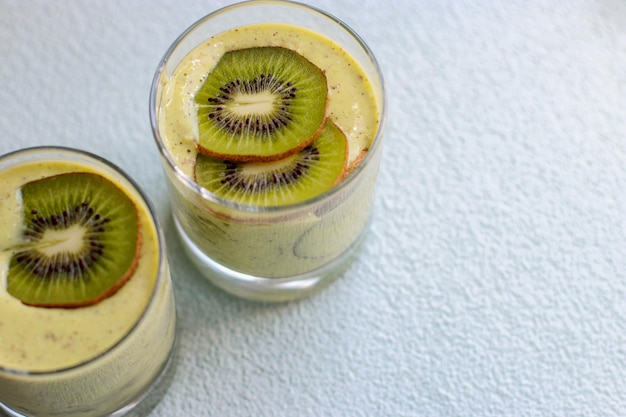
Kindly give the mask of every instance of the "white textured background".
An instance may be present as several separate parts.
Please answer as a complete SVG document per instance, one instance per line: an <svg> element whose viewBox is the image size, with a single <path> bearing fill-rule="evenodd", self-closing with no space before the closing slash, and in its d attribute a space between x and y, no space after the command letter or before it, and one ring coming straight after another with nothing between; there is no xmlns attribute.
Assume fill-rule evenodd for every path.
<svg viewBox="0 0 626 417"><path fill-rule="evenodd" d="M180 343L173 382L149 416L626 416L626 4L623 0L522 1L309 1L341 18L362 35L380 61L386 77L389 109L385 150L372 233L359 260L342 279L316 297L271 307L231 298L201 279L185 258L170 221L166 189L148 121L148 94L153 73L167 46L192 22L229 1L54 0L0 0L0 154L32 145L55 144L73 146L100 154L128 171L154 200L167 235L180 317Z"/></svg>

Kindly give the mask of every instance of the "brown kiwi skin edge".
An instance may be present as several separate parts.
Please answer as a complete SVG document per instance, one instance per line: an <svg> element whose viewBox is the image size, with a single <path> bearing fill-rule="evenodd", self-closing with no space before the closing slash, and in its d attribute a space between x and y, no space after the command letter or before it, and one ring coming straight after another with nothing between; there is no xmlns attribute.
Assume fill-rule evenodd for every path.
<svg viewBox="0 0 626 417"><path fill-rule="evenodd" d="M116 293L131 279L135 272L139 263L141 256L140 251L142 247L142 237L140 220L138 220L138 230L135 257L132 264L123 276L110 288L95 298L74 303L60 304L48 304L30 303L22 301L23 304L34 307L47 308L71 309L92 306L112 296Z"/></svg>
<svg viewBox="0 0 626 417"><path fill-rule="evenodd" d="M336 128L341 132L346 142L346 150L344 159L343 164L343 168L341 172L331 187L334 187L340 183L348 176L351 171L348 165L349 157L349 145L347 136L341 127L335 123L332 119L329 118L324 120L323 125L326 123L333 123Z"/></svg>
<svg viewBox="0 0 626 417"><path fill-rule="evenodd" d="M369 148L363 148L352 163L348 165L344 171L344 174L342 178L342 179L346 177L352 173L357 166L359 166L367 154L369 150Z"/></svg>
<svg viewBox="0 0 626 417"><path fill-rule="evenodd" d="M343 165L343 169L335 181L332 186L334 187L341 183L345 178L349 176L356 166L360 163L367 153L369 149L363 149L355 161L348 167L349 152L346 152ZM250 224L260 224L265 222L265 220L260 220L255 218L243 219L235 215L226 214L212 208L207 205L202 207L213 216L223 221L228 221L235 220ZM320 134L324 126L327 122L331 122L340 130L341 130L346 141L348 140L343 129L336 124L331 118L325 118L315 138ZM197 179L194 174L194 180L197 185ZM285 220L289 219L290 215L286 215ZM260 161L263 162L271 162L272 160L267 161ZM290 152L287 156L291 156Z"/></svg>
<svg viewBox="0 0 626 417"><path fill-rule="evenodd" d="M312 143L320 134L323 129L326 122L327 116L325 116L317 130L308 138L296 146L280 154L262 156L264 155L250 155L246 154L242 155L232 155L215 152L207 149L198 142L197 147L198 151L203 154L218 159L233 162L271 162L280 160L292 155L302 150ZM325 115L327 115L328 109L328 95L325 102Z"/></svg>

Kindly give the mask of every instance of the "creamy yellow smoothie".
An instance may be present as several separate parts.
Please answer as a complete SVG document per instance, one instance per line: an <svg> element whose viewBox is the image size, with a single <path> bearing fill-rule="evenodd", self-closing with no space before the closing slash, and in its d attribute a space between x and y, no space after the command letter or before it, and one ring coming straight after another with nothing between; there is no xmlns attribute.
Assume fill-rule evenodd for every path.
<svg viewBox="0 0 626 417"><path fill-rule="evenodd" d="M367 228L380 156L379 145L373 155L368 155L379 137L383 116L383 93L381 79L371 80L372 71L377 74L375 64L367 63L369 71L364 70L362 63L337 42L322 33L302 26L272 21L243 25L216 33L192 47L185 46L186 39L180 40L180 49L190 48L184 56L176 49L160 71L153 87L155 135L164 155L164 164L172 195L172 209L175 221L192 258L210 280L227 290L251 298L272 299L273 295L255 297L256 278L277 282L322 277L326 272L316 273L327 268L358 244ZM242 49L267 46L286 48L296 52L321 69L326 78L328 87L326 118L337 125L346 136L348 145L347 176L329 192L299 204L271 207L242 206L217 197L193 184L195 163L198 152L199 134L195 97L207 76L226 52ZM278 4L277 11L282 19L290 16L289 4ZM239 277L242 292L228 282L228 275ZM254 2L234 11L243 13L246 7L258 7ZM277 4L259 4L259 8L271 8ZM303 7L295 6L297 13L306 13ZM274 285L269 281L263 281L259 285ZM210 19L203 23L210 30ZM363 160L367 161L367 168L360 165ZM189 37L200 37L193 32Z"/></svg>
<svg viewBox="0 0 626 417"><path fill-rule="evenodd" d="M296 51L321 69L327 77L328 91L327 114L346 134L349 145L349 164L354 163L370 146L376 135L380 121L380 106L369 80L356 60L336 43L324 36L298 26L283 24L258 24L238 28L212 37L189 53L178 66L172 76L162 78L162 94L159 123L165 145L171 153L177 165L186 175L193 177L199 137L197 115L194 98L205 77L227 51L260 46L280 46Z"/></svg>
<svg viewBox="0 0 626 417"><path fill-rule="evenodd" d="M61 151L59 159L24 162L0 170L0 402L10 408L28 415L42 413L49 415L103 415L121 407L145 390L164 367L173 344L175 319L173 298L167 263L162 259L163 253L157 230L149 209L140 196L121 175L73 158L65 158ZM6 291L9 260L24 231L20 187L28 182L68 172L88 172L102 175L126 191L136 205L140 221L141 244L139 262L131 278L113 295L93 305L77 308L45 308L26 305Z"/></svg>

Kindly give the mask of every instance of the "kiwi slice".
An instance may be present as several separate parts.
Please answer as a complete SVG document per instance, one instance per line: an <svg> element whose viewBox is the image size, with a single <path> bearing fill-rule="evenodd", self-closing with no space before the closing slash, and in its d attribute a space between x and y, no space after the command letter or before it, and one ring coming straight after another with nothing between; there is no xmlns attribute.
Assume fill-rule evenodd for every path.
<svg viewBox="0 0 626 417"><path fill-rule="evenodd" d="M23 234L24 242L15 249L10 261L7 279L7 291L27 305L42 307L75 308L94 304L115 293L130 279L138 263L141 240L138 214L135 204L124 192L109 180L97 174L77 172L56 175L27 183L21 189L25 230Z"/></svg>
<svg viewBox="0 0 626 417"><path fill-rule="evenodd" d="M220 159L234 161L265 161L276 160L297 152L312 142L321 130L325 116L328 90L326 77L322 70L293 50L280 47L256 47L226 52L208 75L195 97L197 108L200 152Z"/></svg>
<svg viewBox="0 0 626 417"><path fill-rule="evenodd" d="M267 162L235 162L219 160L199 153L196 160L195 179L198 184L219 196L239 204L265 206L277 206L295 203L312 198L328 190L342 179L346 164L348 149L346 135L329 119L324 125L323 129L315 141L297 153L277 161Z"/></svg>

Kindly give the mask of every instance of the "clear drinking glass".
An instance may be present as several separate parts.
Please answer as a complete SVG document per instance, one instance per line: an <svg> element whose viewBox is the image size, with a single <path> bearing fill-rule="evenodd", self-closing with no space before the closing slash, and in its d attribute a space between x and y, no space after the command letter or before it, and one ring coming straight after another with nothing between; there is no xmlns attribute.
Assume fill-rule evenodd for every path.
<svg viewBox="0 0 626 417"><path fill-rule="evenodd" d="M171 193L171 205L174 222L190 258L206 278L226 291L245 298L269 301L282 301L304 296L322 287L341 275L355 257L368 229L375 186L381 155L385 114L385 102L382 75L374 56L358 35L338 19L322 11L302 4L283 1L250 1L236 4L216 11L199 20L189 28L171 45L157 68L150 95L150 112L151 124ZM187 95L187 107L193 100L191 91L185 90L177 96L170 93L174 73L191 51L204 43L208 47L207 55L215 54L214 49L237 49L233 46L216 45L211 38L232 29L256 24L293 25L307 29L328 39L350 55L370 84L375 110L375 126L371 141L365 147L360 164L339 184L323 194L303 202L282 206L262 206L238 204L220 197L199 186L188 168L194 156L193 138L172 128L175 123L165 117L164 108L183 95ZM187 155L176 154L173 146L187 146Z"/></svg>
<svg viewBox="0 0 626 417"><path fill-rule="evenodd" d="M147 398L152 399L158 383L163 382L170 360L175 338L175 304L163 236L153 208L135 182L117 167L99 157L82 151L59 147L39 147L13 152L0 157L0 216L7 218L12 207L20 207L16 186L39 178L71 171L88 171L107 177L130 196L138 209L142 233L141 255L136 271L127 283L112 296L92 306L71 309L32 307L24 305L7 293L4 283L0 289L0 365L0 410L14 416L89 416L122 415ZM6 280L9 255L4 247L12 226L3 225L0 240L0 283ZM6 363L22 363L22 358L31 362L22 366L10 365Z"/></svg>

